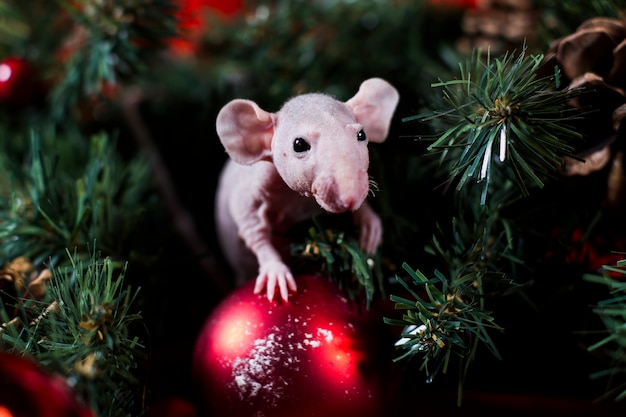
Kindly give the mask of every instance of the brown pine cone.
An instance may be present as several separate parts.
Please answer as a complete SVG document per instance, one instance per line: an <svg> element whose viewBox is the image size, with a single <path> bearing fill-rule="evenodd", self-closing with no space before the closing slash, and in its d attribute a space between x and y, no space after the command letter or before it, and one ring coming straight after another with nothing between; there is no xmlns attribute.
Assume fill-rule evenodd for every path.
<svg viewBox="0 0 626 417"><path fill-rule="evenodd" d="M582 119L574 123L577 130L585 136L585 144L578 149L576 156L585 160L585 163L568 157L561 171L562 175L586 175L604 168L610 162L617 151L624 148L624 131L626 124L621 125L626 115L626 21L605 17L593 17L584 22L571 34L556 40L551 44L545 57L545 61L539 75L543 76L552 74L556 65L561 71L561 81L564 88L582 88L585 92L569 103L572 107L581 109Z"/></svg>

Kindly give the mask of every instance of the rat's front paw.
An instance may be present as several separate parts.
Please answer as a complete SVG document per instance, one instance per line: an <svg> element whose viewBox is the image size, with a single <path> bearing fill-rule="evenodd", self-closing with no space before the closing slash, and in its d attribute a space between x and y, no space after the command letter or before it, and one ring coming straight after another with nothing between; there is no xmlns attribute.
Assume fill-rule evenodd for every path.
<svg viewBox="0 0 626 417"><path fill-rule="evenodd" d="M281 297L284 301L288 301L289 290L297 291L297 288L295 280L289 268L284 263L277 261L272 261L261 265L259 269L259 274L256 280L254 291L255 294L260 293L265 286L267 290L267 296L270 301L273 300L276 286L278 284Z"/></svg>
<svg viewBox="0 0 626 417"><path fill-rule="evenodd" d="M361 217L359 236L359 245L366 253L371 255L375 253L382 240L382 236L383 232L382 227L382 223L379 217L372 212L372 216L365 216Z"/></svg>

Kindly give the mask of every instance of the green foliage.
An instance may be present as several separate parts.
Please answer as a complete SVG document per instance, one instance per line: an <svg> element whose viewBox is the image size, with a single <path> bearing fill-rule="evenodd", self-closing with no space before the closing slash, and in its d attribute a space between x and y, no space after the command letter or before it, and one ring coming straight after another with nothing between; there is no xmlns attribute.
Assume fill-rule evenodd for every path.
<svg viewBox="0 0 626 417"><path fill-rule="evenodd" d="M453 354L457 355L461 362L458 402L460 406L462 399L462 386L470 364L474 358L478 343L482 342L486 346L499 358L499 354L489 335L488 330L502 330L495 322L490 312L480 307L482 303L479 297L468 298L467 288L475 285L481 287L474 280L476 276L468 275L452 280L436 270L433 278L428 278L418 270L412 270L406 263L403 267L413 282L399 281L415 300L392 295L390 299L396 303L396 309L405 310L401 320L385 318L385 323L406 326L401 338L395 345L407 351L395 360L402 359L410 355L424 355L421 368L431 381L439 371L446 373ZM411 283L420 289L414 289Z"/></svg>
<svg viewBox="0 0 626 417"><path fill-rule="evenodd" d="M312 261L317 264L328 273L329 279L337 282L342 290L346 291L350 299L353 300L365 293L366 308L370 308L370 303L378 296L385 297L385 289L380 262L380 254L372 255L366 254L360 246L356 237L350 231L331 227L327 225L318 217L313 219L314 226L308 229L309 235L304 242L292 245L292 253L307 261Z"/></svg>
<svg viewBox="0 0 626 417"><path fill-rule="evenodd" d="M608 359L610 365L607 369L599 371L591 375L591 379L609 378L612 389L608 392L618 401L626 400L626 382L623 377L626 370L626 283L624 279L626 275L626 258L615 265L603 265L604 275L586 274L585 279L590 282L606 285L610 291L611 297L596 304L593 308L593 312L599 316L606 328L607 337L588 347L588 351L602 351L604 357Z"/></svg>
<svg viewBox="0 0 626 417"><path fill-rule="evenodd" d="M589 0L585 1L575 0L563 0L559 1L547 0L534 0L534 5L540 12L536 36L538 40L542 43L542 47L547 48L553 40L574 32L579 25L591 17L600 16L621 19L625 17L624 13L626 9L626 1L622 0Z"/></svg>
<svg viewBox="0 0 626 417"><path fill-rule="evenodd" d="M388 324L405 326L402 337L396 344L397 348L404 351L396 360L422 356L422 369L426 374L428 380L433 380L439 371L446 372L453 356L460 362L458 404L462 401L463 384L479 348L484 345L495 357L500 358L497 348L489 335L490 330L504 330L497 325L491 311L486 310L487 300L492 297L509 295L523 287L504 272L513 272L522 261L515 256L514 234L513 227L504 219L499 218L498 211L483 207L473 211L465 218L452 218L452 228L447 232L440 228L439 238L435 236L430 247L425 250L439 259L447 272L435 270L431 279L419 270L414 270L406 263L402 266L408 275L397 279L413 300L403 296L391 295L390 299L396 303L396 308L404 311L402 319L384 318Z"/></svg>
<svg viewBox="0 0 626 417"><path fill-rule="evenodd" d="M41 71L41 75L51 87L49 98L50 115L60 122L72 117L77 105L86 99L100 95L108 83L112 85L138 77L149 69L149 65L178 33L175 11L177 7L172 0L128 0L123 2L80 0L35 0L26 2L18 0L0 0L0 11L3 17L3 24L0 30L0 56L17 55L26 57ZM51 28L55 34L51 36Z"/></svg>
<svg viewBox="0 0 626 417"><path fill-rule="evenodd" d="M464 66L460 65L460 79L433 84L434 88L442 87L444 98L449 106L449 110L438 110L430 114L407 117L405 121L419 119L423 121L438 117L444 117L450 121L451 126L442 132L428 148L429 151L441 153L441 162L449 173L450 181L457 179L456 191L472 181L483 184L483 193L480 202L485 205L492 177L500 176L512 179L525 197L529 194L529 185L543 188L545 179L552 177L554 173L563 163L563 156L572 156L574 142L582 140L582 135L567 124L581 115L578 110L566 107L567 102L583 92L577 89L559 90L559 74L557 69L553 76L538 78L536 72L542 62L543 56L526 56L523 51L517 58L510 53L492 61L488 54L484 61L481 51L477 50Z"/></svg>
<svg viewBox="0 0 626 417"><path fill-rule="evenodd" d="M77 43L69 45L71 49L62 80L56 85L52 95L52 110L60 117L64 116L60 110L67 108L72 109L81 97L100 93L105 84L114 84L120 80L127 80L143 73L149 68L150 61L167 45L167 41L177 35L177 22L174 16L176 8L171 0L153 0L149 2L142 0L132 0L121 2L105 2L57 0L58 5L69 19L67 23L74 31L70 35Z"/></svg>
<svg viewBox="0 0 626 417"><path fill-rule="evenodd" d="M134 290L124 284L126 265L117 263L94 252L89 259L83 261L81 256L67 252L69 260L66 267L52 267L53 277L44 298L38 301L28 298L18 300L23 305L21 314L11 321L3 314L5 320L2 329L2 349L34 358L39 364L51 372L63 376L75 393L87 402L98 416L124 417L132 415L131 411L139 385L136 368L143 354L143 346L137 337L130 334L129 327L132 322L141 320L141 315L132 311L132 305L138 295L139 289Z"/></svg>
<svg viewBox="0 0 626 417"><path fill-rule="evenodd" d="M60 262L66 249L77 250L79 254L87 255L87 244L95 239L105 253L124 258L130 251L129 247L137 233L147 212L159 213L160 208L150 174L150 166L140 154L132 161L124 161L116 151L115 141L105 134L95 135L89 139L81 137L51 140L32 132L29 152L25 154L25 164L17 164L5 155L0 162L3 177L10 179L0 192L4 195L0 203L0 235L1 261L5 263L19 256L28 257L36 266L47 261ZM73 151L63 151L63 144L74 143Z"/></svg>
<svg viewBox="0 0 626 417"><path fill-rule="evenodd" d="M212 72L217 82L224 80L234 86L234 95L262 101L265 107L273 111L289 97L303 92L322 91L347 99L356 92L356 88L366 78L374 76L390 79L398 89L409 91L422 90L424 72L440 72L441 61L440 48L446 41L454 38L459 31L449 29L442 33L441 27L456 28L461 13L438 13L428 7L428 2L399 0L381 2L376 0L358 1L346 0L296 1L255 0L246 2L249 13L234 21L221 22L217 18L206 23L211 28L203 37L203 52L210 60L210 67L206 69ZM436 30L436 35L429 36L429 32Z"/></svg>

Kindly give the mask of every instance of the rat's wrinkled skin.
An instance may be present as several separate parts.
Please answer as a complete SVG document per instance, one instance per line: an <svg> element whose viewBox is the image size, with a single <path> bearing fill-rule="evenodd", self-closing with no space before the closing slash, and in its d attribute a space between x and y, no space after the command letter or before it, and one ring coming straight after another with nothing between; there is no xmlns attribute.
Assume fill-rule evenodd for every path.
<svg viewBox="0 0 626 417"><path fill-rule="evenodd" d="M230 157L221 174L216 201L216 225L222 249L241 283L257 275L254 293L259 293L266 288L268 298L272 301L277 285L283 299L287 302L289 291L297 291L297 285L291 272L272 242L273 233L286 231L296 223L309 219L322 210L332 213L352 212L355 223L360 227L359 243L367 253L374 253L382 241L382 222L366 202L370 184L368 173L369 160L368 141L381 142L386 139L399 96L395 88L381 78L372 78L363 82L355 95L345 103L324 94L316 93L299 95L286 102L277 113L267 112L250 100L235 99L224 106L218 115L216 125L218 135Z"/></svg>

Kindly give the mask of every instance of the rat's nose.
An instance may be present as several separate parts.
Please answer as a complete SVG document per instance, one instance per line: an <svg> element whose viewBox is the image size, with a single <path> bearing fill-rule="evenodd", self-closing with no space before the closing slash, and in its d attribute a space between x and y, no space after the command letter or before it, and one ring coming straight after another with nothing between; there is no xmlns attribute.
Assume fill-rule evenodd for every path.
<svg viewBox="0 0 626 417"><path fill-rule="evenodd" d="M353 211L357 210L360 206L362 204L363 200L354 196L350 196L342 199L340 204L342 205L343 209L342 211Z"/></svg>
<svg viewBox="0 0 626 417"><path fill-rule="evenodd" d="M320 206L331 213L338 213L357 210L361 205L367 196L368 190L368 183L364 186L356 181L344 182L340 184L335 180L326 176L325 178L318 178L313 184L312 189L312 193Z"/></svg>

